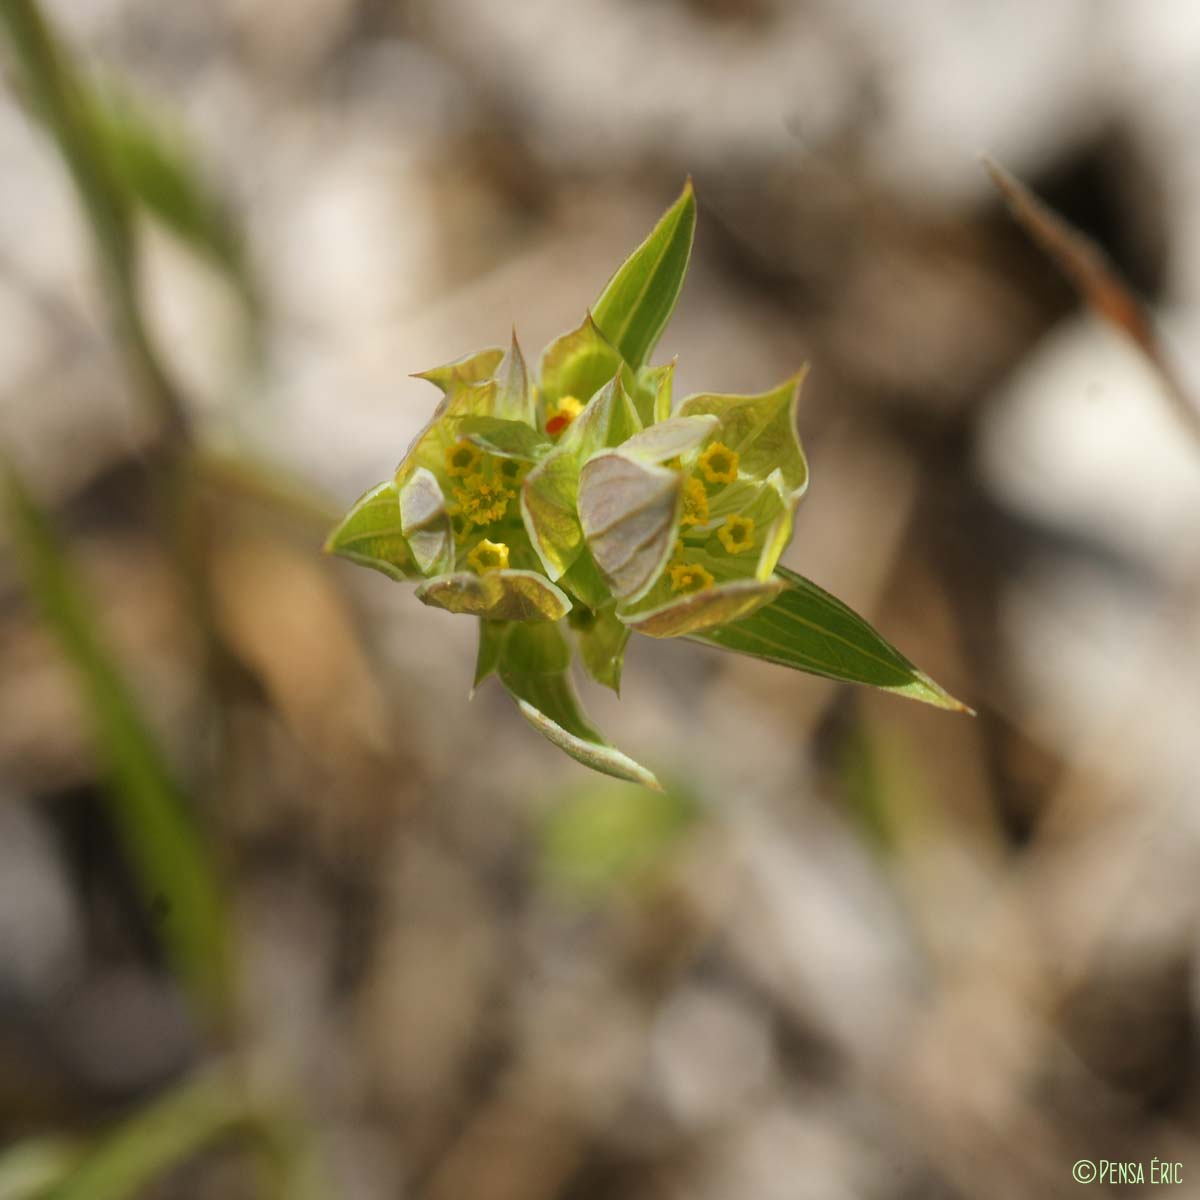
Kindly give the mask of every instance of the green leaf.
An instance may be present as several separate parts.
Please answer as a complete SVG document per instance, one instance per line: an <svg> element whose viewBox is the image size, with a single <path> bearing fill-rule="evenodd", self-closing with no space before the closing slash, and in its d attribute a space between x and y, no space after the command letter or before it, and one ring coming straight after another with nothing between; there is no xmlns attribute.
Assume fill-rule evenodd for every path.
<svg viewBox="0 0 1200 1200"><path fill-rule="evenodd" d="M657 791L662 789L654 775L632 759L607 743L583 713L569 673L570 649L559 626L550 624L512 626L505 641L499 668L501 683L517 702L523 716L545 737L573 758L596 771L645 786Z"/></svg>
<svg viewBox="0 0 1200 1200"><path fill-rule="evenodd" d="M570 623L575 631L582 663L592 679L619 694L624 653L631 629L616 617L614 605L610 604L598 609L584 609L577 607L572 611Z"/></svg>
<svg viewBox="0 0 1200 1200"><path fill-rule="evenodd" d="M775 600L752 615L733 624L696 635L696 640L834 680L867 684L948 710L971 712L904 657L848 606L802 576L781 568L776 572L787 586Z"/></svg>
<svg viewBox="0 0 1200 1200"><path fill-rule="evenodd" d="M397 581L423 578L402 535L398 490L392 481L384 481L368 491L355 503L339 525L331 532L324 546L324 551L377 570Z"/></svg>
<svg viewBox="0 0 1200 1200"><path fill-rule="evenodd" d="M763 481L776 470L780 470L785 489L797 500L808 484L808 468L796 430L795 417L800 388L806 373L806 368L770 391L754 395L702 394L687 397L680 406L679 417L714 413L722 423L715 437L738 454L740 473Z"/></svg>
<svg viewBox="0 0 1200 1200"><path fill-rule="evenodd" d="M577 513L579 475L583 462L597 451L623 442L639 430L638 418L619 375L614 375L577 416L552 452L528 474L522 488L521 509L527 533L549 577L556 580L574 563L583 548L584 537Z"/></svg>
<svg viewBox="0 0 1200 1200"><path fill-rule="evenodd" d="M700 631L739 621L763 606L779 593L784 586L781 580L760 581L752 579L743 579L715 585L698 592L688 594L650 610L628 613L620 610L620 618L634 631L650 637L665 638L696 634Z"/></svg>
<svg viewBox="0 0 1200 1200"><path fill-rule="evenodd" d="M24 565L29 589L76 676L94 732L97 749L110 775L109 812L137 877L147 909L159 914L155 922L179 975L210 1013L221 1014L228 998L230 968L227 915L211 856L189 809L189 803L132 692L116 664L94 615L98 611L49 520L12 468L0 462L0 477L15 546Z"/></svg>
<svg viewBox="0 0 1200 1200"><path fill-rule="evenodd" d="M479 637L476 663L473 681L473 691L496 671L504 639L507 634L508 626L506 622L481 618L479 622Z"/></svg>
<svg viewBox="0 0 1200 1200"><path fill-rule="evenodd" d="M655 584L670 556L678 533L682 508L682 475L677 471L629 458L619 450L593 455L581 470L578 497L578 513L587 546L615 596L630 603L637 600Z"/></svg>
<svg viewBox="0 0 1200 1200"><path fill-rule="evenodd" d="M543 413L564 397L571 396L585 404L603 387L621 372L623 364L620 354L604 336L589 315L578 328L560 336L545 349L541 362L539 403Z"/></svg>
<svg viewBox="0 0 1200 1200"><path fill-rule="evenodd" d="M529 425L518 421L485 416L469 416L462 419L458 427L459 433L484 451L497 456L531 462L541 459L553 448L553 443Z"/></svg>
<svg viewBox="0 0 1200 1200"><path fill-rule="evenodd" d="M634 371L643 365L657 343L674 310L686 274L691 252L696 216L694 192L689 178L677 201L664 215L644 242L640 245L611 278L591 311L596 323Z"/></svg>
<svg viewBox="0 0 1200 1200"><path fill-rule="evenodd" d="M521 570L499 570L483 575L464 573L442 575L428 580L416 589L417 600L453 613L480 616L495 621L536 622L557 621L571 610L571 602L563 592L538 573Z"/></svg>

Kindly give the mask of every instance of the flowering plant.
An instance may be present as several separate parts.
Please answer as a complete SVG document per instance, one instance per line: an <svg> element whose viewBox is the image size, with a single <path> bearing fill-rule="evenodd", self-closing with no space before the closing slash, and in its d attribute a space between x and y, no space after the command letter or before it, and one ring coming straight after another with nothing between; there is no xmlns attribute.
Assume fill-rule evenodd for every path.
<svg viewBox="0 0 1200 1200"><path fill-rule="evenodd" d="M441 404L410 446L394 475L363 495L328 539L326 549L401 580L415 581L421 602L480 620L476 685L495 672L529 721L563 750L597 770L655 787L652 773L606 742L584 716L569 675L573 645L590 677L617 691L630 632L656 637L690 636L820 674L888 687L945 707L961 707L838 601L776 565L791 536L793 513L808 484L808 467L795 428L795 413L803 372L758 395L696 394L672 407L673 363L652 367L648 360L675 306L688 265L696 219L691 182L648 237L613 276L584 321L546 347L534 378L514 334L509 351L486 349L420 375L443 391Z"/></svg>

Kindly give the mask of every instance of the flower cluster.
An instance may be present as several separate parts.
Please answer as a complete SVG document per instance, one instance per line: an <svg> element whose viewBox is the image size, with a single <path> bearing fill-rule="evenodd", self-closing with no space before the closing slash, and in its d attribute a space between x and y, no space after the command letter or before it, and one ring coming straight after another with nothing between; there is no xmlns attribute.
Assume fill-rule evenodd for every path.
<svg viewBox="0 0 1200 1200"><path fill-rule="evenodd" d="M592 677L616 689L629 632L658 637L690 635L741 619L772 600L783 586L773 570L791 535L793 511L807 484L807 467L793 424L801 375L759 395L697 394L672 407L673 363L655 367L646 361L674 305L690 253L695 205L690 187L615 276L581 325L548 345L533 375L514 336L508 353L489 348L421 375L444 393L432 420L415 438L393 476L366 493L332 534L327 549L403 580L414 580L423 603L482 619L478 680L496 670L531 722L564 749L596 768L651 784L654 777L605 743L580 711L566 673L573 645Z"/></svg>

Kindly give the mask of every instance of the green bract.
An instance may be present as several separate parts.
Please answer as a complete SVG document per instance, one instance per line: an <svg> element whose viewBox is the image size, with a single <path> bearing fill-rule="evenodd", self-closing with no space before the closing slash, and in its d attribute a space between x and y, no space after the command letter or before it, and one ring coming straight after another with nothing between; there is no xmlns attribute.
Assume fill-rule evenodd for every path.
<svg viewBox="0 0 1200 1200"><path fill-rule="evenodd" d="M615 274L581 324L547 346L532 379L514 333L509 351L486 349L420 375L444 393L432 419L413 441L393 477L367 491L329 537L326 549L400 580L416 581L418 600L480 621L476 685L495 672L531 724L566 752L596 770L656 788L655 776L605 741L583 714L569 672L574 649L591 678L617 691L630 631L654 637L696 636L712 644L818 673L884 687L948 708L962 707L879 637L866 623L807 581L776 569L809 475L794 420L803 371L761 395L696 394L683 400L672 415L672 363L654 367L646 362L671 315L686 273L696 219L690 182L650 235Z"/></svg>

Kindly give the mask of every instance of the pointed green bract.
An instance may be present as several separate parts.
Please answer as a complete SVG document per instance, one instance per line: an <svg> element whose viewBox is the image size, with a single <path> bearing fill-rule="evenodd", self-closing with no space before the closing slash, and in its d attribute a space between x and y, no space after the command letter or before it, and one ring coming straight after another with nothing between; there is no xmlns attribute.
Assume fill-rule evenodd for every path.
<svg viewBox="0 0 1200 1200"><path fill-rule="evenodd" d="M423 578L402 535L398 490L390 479L377 485L362 496L328 537L324 547L325 553L334 554L379 571L397 581L414 580Z"/></svg>
<svg viewBox="0 0 1200 1200"><path fill-rule="evenodd" d="M661 791L654 775L628 756L608 744L583 713L569 674L570 650L560 630L553 625L526 625L511 627L500 655L499 675L504 686L517 701L523 716L545 737L571 756L594 770Z"/></svg>
<svg viewBox="0 0 1200 1200"><path fill-rule="evenodd" d="M872 685L948 710L967 712L972 711L920 671L852 609L810 581L786 569L777 570L786 587L773 602L747 618L736 623L698 635L697 639L725 649L835 680Z"/></svg>
<svg viewBox="0 0 1200 1200"><path fill-rule="evenodd" d="M616 375L621 372L623 364L620 354L604 336L589 315L578 328L560 336L546 348L541 361L539 403L543 416L548 409L565 397L572 397L585 404Z"/></svg>
<svg viewBox="0 0 1200 1200"><path fill-rule="evenodd" d="M617 600L634 601L646 593L659 577L671 553L679 527L682 505L682 486L679 472L628 457L620 450L593 455L580 472L578 511L587 546Z"/></svg>
<svg viewBox="0 0 1200 1200"><path fill-rule="evenodd" d="M614 604L610 604L598 610L587 610L587 618L576 620L576 615L584 610L576 609L572 615L572 625L575 630L581 661L592 679L619 694L624 653L631 629L617 618Z"/></svg>
<svg viewBox="0 0 1200 1200"><path fill-rule="evenodd" d="M485 416L469 416L462 419L458 428L458 433L488 453L527 462L534 462L545 456L554 446L551 442L529 425L518 421Z"/></svg>
<svg viewBox="0 0 1200 1200"><path fill-rule="evenodd" d="M479 635L476 664L473 680L473 691L496 671L504 639L509 628L506 622L480 618L479 623Z"/></svg>
<svg viewBox="0 0 1200 1200"><path fill-rule="evenodd" d="M418 467L399 490L399 511L402 536L410 549L416 566L423 576L439 574L452 568L454 560L453 529L440 486L432 472L423 467Z"/></svg>
<svg viewBox="0 0 1200 1200"><path fill-rule="evenodd" d="M714 414L722 421L716 437L739 455L741 473L763 480L778 469L787 489L796 498L803 494L808 482L807 463L796 431L795 418L800 388L806 371L802 371L771 391L753 395L701 394L690 396L681 403L679 416Z"/></svg>
<svg viewBox="0 0 1200 1200"><path fill-rule="evenodd" d="M510 350L504 361L498 374L500 386L496 401L496 415L501 418L526 424L532 426L536 419L534 393L527 366L514 329Z"/></svg>
<svg viewBox="0 0 1200 1200"><path fill-rule="evenodd" d="M437 386L447 395L463 385L485 381L492 378L496 369L506 355L500 347L491 347L464 356L445 365L414 373L414 377L429 381Z"/></svg>
<svg viewBox="0 0 1200 1200"><path fill-rule="evenodd" d="M627 457L653 463L659 463L688 454L697 449L714 434L720 424L719 418L710 414L664 419L623 442L618 449Z"/></svg>
<svg viewBox="0 0 1200 1200"><path fill-rule="evenodd" d="M681 596L649 610L625 612L618 609L619 617L634 631L644 635L659 638L686 636L743 619L778 595L784 586L781 580L735 580L712 586L704 590Z"/></svg>
<svg viewBox="0 0 1200 1200"><path fill-rule="evenodd" d="M652 352L673 312L683 284L691 253L696 213L693 189L690 179L675 203L660 220L651 233L611 278L592 310L595 322L633 370L640 368Z"/></svg>
<svg viewBox="0 0 1200 1200"><path fill-rule="evenodd" d="M571 601L562 591L536 572L520 570L500 570L481 575L463 572L435 577L417 587L416 597L424 603L454 613L483 617L493 621L536 622L557 621L571 610Z"/></svg>

